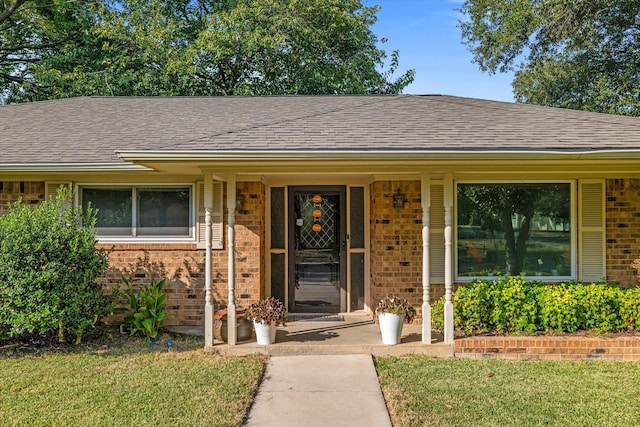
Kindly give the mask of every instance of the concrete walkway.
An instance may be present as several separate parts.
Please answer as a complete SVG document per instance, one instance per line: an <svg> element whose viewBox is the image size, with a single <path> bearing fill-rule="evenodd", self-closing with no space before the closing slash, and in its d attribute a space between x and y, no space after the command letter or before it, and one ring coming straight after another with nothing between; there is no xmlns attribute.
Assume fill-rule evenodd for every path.
<svg viewBox="0 0 640 427"><path fill-rule="evenodd" d="M317 355L279 356L271 358L246 421L246 426L264 427L303 426L307 427L348 426L390 427L391 423L379 384L373 361L370 355L358 354L356 355Z"/></svg>

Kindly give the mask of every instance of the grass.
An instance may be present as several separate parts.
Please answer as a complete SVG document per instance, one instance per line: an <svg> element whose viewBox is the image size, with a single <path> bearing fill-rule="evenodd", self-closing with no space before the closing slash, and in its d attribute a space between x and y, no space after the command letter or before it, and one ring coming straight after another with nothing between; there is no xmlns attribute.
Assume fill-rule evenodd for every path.
<svg viewBox="0 0 640 427"><path fill-rule="evenodd" d="M149 348L131 337L128 343L93 347L87 346L78 351L56 349L52 351L0 351L0 425L85 426L168 426L238 426L242 423L264 370L266 359L256 356L232 358L224 358L192 347L175 338L178 348L168 349L164 347Z"/></svg>
<svg viewBox="0 0 640 427"><path fill-rule="evenodd" d="M139 340L111 332L80 346L58 345L53 342L0 343L0 426L199 426L241 426L265 368L266 358L259 356L225 358L202 350L202 339L182 336L170 336L176 344L170 350L165 347L166 337L153 349ZM458 359L435 359L419 356L376 359L380 382L394 426L527 426L550 425L575 426L625 426L640 425L640 400L638 396L640 362L587 362L513 361Z"/></svg>
<svg viewBox="0 0 640 427"><path fill-rule="evenodd" d="M640 372L640 362L589 362L515 361L457 359L439 360L418 356L396 358L383 358L376 361L381 385L394 426L538 426L547 425L570 426L623 426L640 425L640 400L638 396Z"/></svg>

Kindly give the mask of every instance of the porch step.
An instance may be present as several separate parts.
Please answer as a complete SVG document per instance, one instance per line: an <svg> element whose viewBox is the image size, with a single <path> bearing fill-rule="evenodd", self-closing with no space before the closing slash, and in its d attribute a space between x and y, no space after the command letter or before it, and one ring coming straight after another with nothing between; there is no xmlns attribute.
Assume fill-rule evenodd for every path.
<svg viewBox="0 0 640 427"><path fill-rule="evenodd" d="M366 354L380 357L384 356L421 355L439 358L454 357L454 346L444 344L442 335L435 332L432 333L432 344L422 344L422 324L407 324L403 326L402 339L399 345L383 345L379 327L368 314L339 313L345 320L337 321L296 320L277 327L276 343L269 345L257 345L255 337L231 346L220 341L215 342L212 350L222 355L235 356L254 354L262 354L274 356L307 355L333 355ZM308 316L326 316L326 312Z"/></svg>
<svg viewBox="0 0 640 427"><path fill-rule="evenodd" d="M234 346L221 343L213 346L213 351L225 356L240 356L252 354L262 354L272 356L319 355L336 355L367 354L376 357L414 355L423 355L436 358L448 358L454 356L454 346L441 343L428 345L420 344L402 344L389 346L385 345L365 345L359 344L347 345L295 343L277 343L270 345L260 345L252 343L240 343Z"/></svg>

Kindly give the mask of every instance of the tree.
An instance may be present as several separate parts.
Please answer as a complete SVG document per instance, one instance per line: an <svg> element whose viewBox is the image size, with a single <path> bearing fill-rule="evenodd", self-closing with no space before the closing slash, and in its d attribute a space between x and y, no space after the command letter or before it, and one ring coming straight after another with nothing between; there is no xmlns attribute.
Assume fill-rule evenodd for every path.
<svg viewBox="0 0 640 427"><path fill-rule="evenodd" d="M379 39L371 30L378 7L364 7L360 0L170 0L120 0L85 6L82 36L42 56L31 67L30 78L10 87L9 102L16 102L84 95L184 95L224 95L398 93L413 81L414 71L410 70L395 79L393 75L398 66L398 52L393 52L385 71L386 53L377 47Z"/></svg>
<svg viewBox="0 0 640 427"><path fill-rule="evenodd" d="M38 85L29 84L35 79L35 66L45 57L50 55L65 46L75 46L82 45L82 40L86 35L90 17L87 13L89 5L84 1L44 0L6 0L0 3L0 99L13 93L19 93L26 85L34 96L44 96L47 91L47 85L44 81Z"/></svg>
<svg viewBox="0 0 640 427"><path fill-rule="evenodd" d="M636 0L465 0L461 9L468 19L460 23L463 41L468 46L481 70L491 73L515 70L514 93L517 101L552 106L638 116L640 112L640 2Z"/></svg>

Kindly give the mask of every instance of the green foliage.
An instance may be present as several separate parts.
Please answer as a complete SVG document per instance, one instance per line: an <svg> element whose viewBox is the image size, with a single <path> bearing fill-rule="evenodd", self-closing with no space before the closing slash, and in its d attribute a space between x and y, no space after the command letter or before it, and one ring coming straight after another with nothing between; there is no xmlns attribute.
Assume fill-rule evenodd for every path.
<svg viewBox="0 0 640 427"><path fill-rule="evenodd" d="M432 329L442 331L444 328L444 310L445 298L443 297L436 301L431 303L431 315ZM457 317L454 316L454 324L457 320Z"/></svg>
<svg viewBox="0 0 640 427"><path fill-rule="evenodd" d="M583 330L593 330L604 332L640 331L640 288L625 289L604 283L592 283L570 282L555 284L546 284L538 282L527 282L521 277L502 277L494 280L476 280L458 289L453 296L455 327L468 335L488 332L509 333L558 332L562 333ZM442 329L443 298L432 305L432 322L434 329Z"/></svg>
<svg viewBox="0 0 640 427"><path fill-rule="evenodd" d="M397 78L392 77L398 66L398 51L389 57L378 45L385 42L371 31L378 7L365 7L360 0L253 0L199 1L118 0L113 2L76 3L77 27L69 43L62 43L38 55L38 60L29 64L28 78L4 83L9 92L9 102L17 102L85 95L150 96L324 94L400 93L414 79L414 70L409 70ZM33 23L33 31L39 31L38 23ZM0 72L0 91L4 87Z"/></svg>
<svg viewBox="0 0 640 427"><path fill-rule="evenodd" d="M540 297L541 311L541 326L546 330L552 330L560 332L574 332L580 327L580 321L583 316L581 312L581 303L577 297L577 292L573 291L567 284L559 284L549 288L546 292L542 293Z"/></svg>
<svg viewBox="0 0 640 427"><path fill-rule="evenodd" d="M34 73L42 59L54 55L65 47L76 46L76 56L82 55L81 49L88 35L86 29L91 24L88 12L90 8L89 3L85 1L14 0L0 2L0 104L6 95L12 101L11 94L18 94L23 88L33 97L45 96L48 91L47 82L33 84Z"/></svg>
<svg viewBox="0 0 640 427"><path fill-rule="evenodd" d="M517 70L513 86L517 101L561 107L640 116L640 33L638 29L638 5L636 1L622 0L563 1L549 0L466 0L460 9L467 18L460 23L463 41L469 48L481 70L489 72Z"/></svg>
<svg viewBox="0 0 640 427"><path fill-rule="evenodd" d="M484 285L485 281L479 280L474 280L473 282L458 289L454 294L453 299L455 318L459 319L460 323L456 322L458 326L462 328L466 334L486 332L489 328L492 309L491 289Z"/></svg>
<svg viewBox="0 0 640 427"><path fill-rule="evenodd" d="M96 279L104 274L108 266L108 250L97 249L94 228L96 218L94 210L73 208L71 188L60 187L55 200L48 200L36 206L23 205L20 201L10 206L10 213L0 218L0 330L15 338L30 333L44 334L58 329L62 340L66 329L79 336L88 331L98 319L108 313L112 307L112 295L107 295Z"/></svg>
<svg viewBox="0 0 640 427"><path fill-rule="evenodd" d="M162 291L166 283L166 278L159 281L152 279L149 285L141 285L139 289L135 290L131 284L131 280L127 278L121 279L127 287L125 293L129 302L129 311L125 314L124 321L128 324L131 335L142 335L147 342L157 338L161 322L167 318L167 314L163 307L167 295Z"/></svg>
<svg viewBox="0 0 640 427"><path fill-rule="evenodd" d="M550 287L540 294L541 315L541 325L543 329L561 332L572 332L577 330L592 329L613 332L623 330L623 324L620 309L620 303L624 298L624 290L601 283L587 284L576 282L569 282Z"/></svg>
<svg viewBox="0 0 640 427"><path fill-rule="evenodd" d="M620 306L620 310L623 329L627 330L640 332L640 288L632 288L624 291L624 296L621 301Z"/></svg>
<svg viewBox="0 0 640 427"><path fill-rule="evenodd" d="M537 328L539 307L538 309L537 296L540 286L532 285L525 282L524 278L520 277L505 277L507 278L490 281L490 285L492 297L492 311L490 317L490 324L497 332L534 332Z"/></svg>

